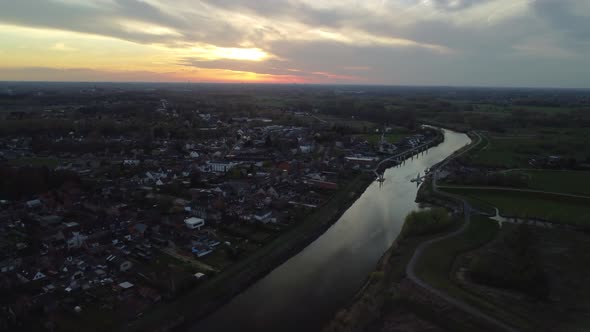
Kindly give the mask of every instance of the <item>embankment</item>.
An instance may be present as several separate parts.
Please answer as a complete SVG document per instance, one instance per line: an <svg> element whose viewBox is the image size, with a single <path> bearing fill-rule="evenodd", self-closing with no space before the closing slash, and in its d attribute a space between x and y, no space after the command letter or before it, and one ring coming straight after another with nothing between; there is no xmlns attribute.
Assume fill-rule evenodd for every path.
<svg viewBox="0 0 590 332"><path fill-rule="evenodd" d="M213 312L261 278L306 247L327 230L357 199L374 180L372 174L364 173L359 175L333 197L323 205L319 207L300 224L296 227L214 277L201 286L176 299L172 302L164 303L138 320L120 328L126 331L158 331L185 330L200 319Z"/></svg>

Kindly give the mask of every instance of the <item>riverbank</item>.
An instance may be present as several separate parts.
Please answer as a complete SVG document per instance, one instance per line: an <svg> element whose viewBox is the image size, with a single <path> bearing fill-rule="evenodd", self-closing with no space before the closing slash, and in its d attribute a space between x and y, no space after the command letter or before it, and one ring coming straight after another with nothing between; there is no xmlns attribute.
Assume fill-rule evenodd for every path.
<svg viewBox="0 0 590 332"><path fill-rule="evenodd" d="M421 244L441 235L435 234L427 236L405 238L401 232L391 246L382 256L374 272L372 272L349 306L337 313L335 317L324 330L324 332L372 330L393 331L442 331L449 329L456 331L468 331L481 325L471 319L466 319L462 312L449 305L443 300L414 285L406 276L406 268L417 249ZM456 202L442 195L438 195L434 189L432 171L418 191L416 201L437 206L443 206L451 210L460 210ZM474 145L473 140L471 144L460 149L432 167L431 170L458 156L479 144L479 139Z"/></svg>
<svg viewBox="0 0 590 332"><path fill-rule="evenodd" d="M319 207L298 226L273 241L243 260L238 262L201 286L176 299L172 302L164 303L138 320L120 329L127 331L137 331L154 330L159 331L182 330L189 328L192 324L213 312L245 289L306 247L327 230L360 196L374 180L372 174L362 172L327 202L323 206Z"/></svg>
<svg viewBox="0 0 590 332"><path fill-rule="evenodd" d="M467 143L465 135L459 135L450 131L439 131L438 142L444 135L443 148L434 147L432 152L424 152L397 167L382 186L376 183L367 189L374 179L372 171L364 173L355 185L350 180L334 197L332 204L321 206L314 217L309 216L290 232L280 236L281 241L273 241L229 268L181 298L171 302L161 304L157 310L146 314L131 326L128 330L140 330L170 322L159 330L186 329L209 331L221 330L230 331L239 326L244 329L270 331L303 324L314 330L320 329L358 288L364 277L395 238L406 213L416 208L413 198L417 190L414 183L400 179L420 173ZM383 224L382 212L394 217L394 223ZM344 262L338 257L349 257L350 262ZM299 307L296 312L292 313L292 307Z"/></svg>
<svg viewBox="0 0 590 332"><path fill-rule="evenodd" d="M337 313L332 321L324 328L323 332L388 331L421 331L495 331L493 327L482 325L481 320L466 314L461 310L449 304L443 299L417 286L406 277L406 267L410 262L416 251L421 244L445 234L451 234L461 227L461 223L456 223L446 232L414 237L406 237L400 234L378 263L376 268L369 276L365 284L357 294L350 305Z"/></svg>
<svg viewBox="0 0 590 332"><path fill-rule="evenodd" d="M382 256L375 269L368 277L365 283L352 300L349 306L339 311L331 322L324 328L323 332L345 332L362 331L379 324L382 319L385 308L398 305L401 298L401 283L405 276L405 269L418 245L429 238L426 237L404 240L400 234L392 245ZM427 322L421 320L417 317L411 318L418 325L422 325ZM410 311L403 311L402 315L411 315ZM404 328L410 328L406 324Z"/></svg>
<svg viewBox="0 0 590 332"><path fill-rule="evenodd" d="M173 302L165 303L145 317L127 328L134 330L141 330L146 327L159 326L164 322L174 322L161 327L160 330L181 330L190 328L198 321L212 313L294 256L313 242L334 224L341 216L360 196L374 180L372 171L359 175L349 182L328 201L292 229L258 250L248 257L230 267L201 286ZM429 148L437 145L445 140L442 131L436 130L437 134L427 144Z"/></svg>

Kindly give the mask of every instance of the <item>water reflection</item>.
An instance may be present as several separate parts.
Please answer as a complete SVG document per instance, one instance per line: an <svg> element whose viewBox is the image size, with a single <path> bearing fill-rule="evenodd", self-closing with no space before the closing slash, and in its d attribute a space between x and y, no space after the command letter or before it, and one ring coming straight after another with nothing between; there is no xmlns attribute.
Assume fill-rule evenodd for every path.
<svg viewBox="0 0 590 332"><path fill-rule="evenodd" d="M401 229L404 218L409 212L418 208L415 199L418 186L409 180L470 142L469 138L464 134L446 131L444 143L395 167L385 171L385 182L374 182L330 229L301 252L284 263L212 315L194 327L193 331L242 331L246 330L265 331L317 331L342 307L353 297L381 256L389 247Z"/></svg>

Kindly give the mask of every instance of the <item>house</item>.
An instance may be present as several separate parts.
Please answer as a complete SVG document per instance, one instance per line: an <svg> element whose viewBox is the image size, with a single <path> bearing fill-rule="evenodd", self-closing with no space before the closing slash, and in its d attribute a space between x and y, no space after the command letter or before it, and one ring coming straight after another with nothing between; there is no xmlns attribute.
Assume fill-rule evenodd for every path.
<svg viewBox="0 0 590 332"><path fill-rule="evenodd" d="M34 199L36 200L31 200L26 202L25 205L26 203L27 208L31 209L38 208L42 206L42 202L38 199Z"/></svg>
<svg viewBox="0 0 590 332"><path fill-rule="evenodd" d="M67 242L67 247L68 249L77 248L81 248L87 239L88 237L85 235L79 232L74 231L71 233L71 237L70 237L66 240Z"/></svg>
<svg viewBox="0 0 590 332"><path fill-rule="evenodd" d="M205 225L205 223L204 219L199 218L195 217L190 217L192 218L189 218L184 221L187 228L192 229L192 230L196 229L200 230L201 227Z"/></svg>
<svg viewBox="0 0 590 332"><path fill-rule="evenodd" d="M191 250L191 252L199 258L209 254L209 253L213 252L213 249L210 248L205 246L200 246L198 247L193 247Z"/></svg>
<svg viewBox="0 0 590 332"><path fill-rule="evenodd" d="M265 224L269 222L276 222L276 218L272 218L272 211L269 211L267 212L256 213L258 214L254 215L254 219Z"/></svg>
<svg viewBox="0 0 590 332"><path fill-rule="evenodd" d="M22 258L6 258L8 259L1 260L0 263L0 272L2 273L14 271L16 269L22 264Z"/></svg>
<svg viewBox="0 0 590 332"><path fill-rule="evenodd" d="M133 284L129 282L125 281L126 282L119 283L118 285L120 288L125 290L134 287L134 284Z"/></svg>
<svg viewBox="0 0 590 332"><path fill-rule="evenodd" d="M106 260L108 265L121 272L124 272L129 270L133 267L133 263L123 258L113 255L109 255Z"/></svg>
<svg viewBox="0 0 590 332"><path fill-rule="evenodd" d="M130 231L138 237L142 237L143 238L148 230L149 227L146 224L142 223L137 223L132 227Z"/></svg>
<svg viewBox="0 0 590 332"><path fill-rule="evenodd" d="M26 269L17 273L17 276L19 280L23 283L27 283L31 281L35 281L45 279L46 275L42 272L38 270L34 270Z"/></svg>

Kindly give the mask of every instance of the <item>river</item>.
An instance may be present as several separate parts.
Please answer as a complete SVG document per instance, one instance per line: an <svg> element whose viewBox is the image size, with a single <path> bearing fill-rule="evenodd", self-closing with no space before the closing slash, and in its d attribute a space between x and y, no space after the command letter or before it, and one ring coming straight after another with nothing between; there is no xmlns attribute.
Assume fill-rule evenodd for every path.
<svg viewBox="0 0 590 332"><path fill-rule="evenodd" d="M193 326L190 331L318 331L332 318L335 312L347 305L362 285L381 257L396 238L408 213L419 208L415 201L418 188L416 183L409 182L419 173L444 159L452 153L470 142L468 135L446 130L444 142L420 155L406 161L402 165L386 170L384 183L373 182L353 205L321 236L299 253L275 269L207 318Z"/></svg>

